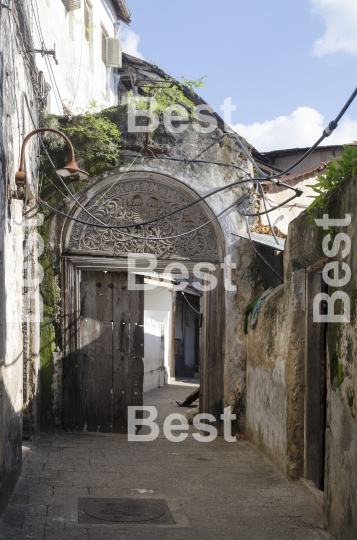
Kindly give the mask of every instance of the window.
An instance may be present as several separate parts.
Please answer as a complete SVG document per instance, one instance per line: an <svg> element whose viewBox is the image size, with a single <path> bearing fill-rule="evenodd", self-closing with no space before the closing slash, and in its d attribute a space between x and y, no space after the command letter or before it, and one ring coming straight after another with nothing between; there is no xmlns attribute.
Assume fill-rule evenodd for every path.
<svg viewBox="0 0 357 540"><path fill-rule="evenodd" d="M101 49L102 59L105 64L106 64L107 60L106 49L106 39L108 36L108 34L102 24L101 29Z"/></svg>
<svg viewBox="0 0 357 540"><path fill-rule="evenodd" d="M90 7L87 1L85 1L84 4L84 20L85 34L85 38L89 43L90 39Z"/></svg>

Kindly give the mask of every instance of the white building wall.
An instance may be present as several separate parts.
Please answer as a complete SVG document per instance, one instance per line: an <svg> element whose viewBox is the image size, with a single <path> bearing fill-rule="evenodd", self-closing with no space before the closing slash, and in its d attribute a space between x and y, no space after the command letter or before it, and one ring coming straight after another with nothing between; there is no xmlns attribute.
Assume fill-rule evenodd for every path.
<svg viewBox="0 0 357 540"><path fill-rule="evenodd" d="M282 233L287 234L289 225L293 219L294 219L311 204L316 194L310 186L316 184L316 177L313 176L307 179L303 179L293 186L302 190L303 194L299 197L289 202L284 206L269 213L270 220L273 227L276 226ZM291 190L286 189L273 193L266 193L267 204L268 210L283 202L294 194ZM261 223L264 225L268 225L268 219L266 215L261 215ZM260 211L264 211L264 205L262 201Z"/></svg>
<svg viewBox="0 0 357 540"><path fill-rule="evenodd" d="M30 207L16 197L15 173L18 169L21 147L24 138L38 121L38 102L39 96L34 86L37 76L32 54L30 3L23 1L20 10L18 3L14 2L11 11L5 8L1 8L0 27L0 206L0 472L1 476L0 493L0 511L11 493L21 470L23 403L27 404L29 392L34 399L31 404L33 414L32 423L36 414L37 380L37 371L33 373L33 381L31 392L27 384L29 369L37 370L39 355L38 342L39 322L33 323L26 313L23 317L23 294L26 285L32 287L31 280L24 282L24 251L23 244L25 227L31 225L31 229L35 226L33 220L27 220L23 213ZM25 163L29 180L35 185L37 181L37 141L35 137L28 144L25 156ZM26 267L33 273L36 268L33 259ZM24 334L28 335L25 348L24 344Z"/></svg>
<svg viewBox="0 0 357 540"><path fill-rule="evenodd" d="M117 101L116 79L113 68L106 66L102 59L102 44L101 37L103 28L109 37L115 37L114 25L117 19L116 13L111 2L102 0L81 0L81 8L68 12L62 0L38 0L38 9L40 25L40 32L36 27L35 38L36 48L41 49L41 32L47 49L52 49L55 43L58 66L51 56L43 56L38 52L36 59L39 70L43 71L46 81L51 87L48 105L48 112L55 114L63 114L60 97L72 112L79 113L88 108L91 102L95 101L99 107L103 108L115 105ZM90 26L86 27L84 21L84 11L86 2L89 6L90 18Z"/></svg>

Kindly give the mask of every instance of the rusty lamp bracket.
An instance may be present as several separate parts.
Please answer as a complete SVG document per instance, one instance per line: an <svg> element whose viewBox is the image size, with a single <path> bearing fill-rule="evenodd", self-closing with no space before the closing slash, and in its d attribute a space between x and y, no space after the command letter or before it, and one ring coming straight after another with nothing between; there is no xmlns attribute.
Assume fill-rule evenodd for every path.
<svg viewBox="0 0 357 540"><path fill-rule="evenodd" d="M25 167L25 148L28 141L33 135L43 132L50 132L55 133L63 138L66 142L70 150L70 154L69 163L55 172L64 178L75 178L79 180L85 180L89 176L87 172L79 169L74 157L74 151L72 143L66 135L57 129L49 128L37 128L28 134L24 139L21 150L19 170L15 174L16 194L18 199L25 199L27 195L28 201L35 196L31 185L27 181Z"/></svg>
<svg viewBox="0 0 357 540"><path fill-rule="evenodd" d="M46 55L52 56L56 64L57 65L58 65L58 61L56 55L55 43L53 49L49 50L45 49L45 46L43 42L42 44L42 49L34 49L34 52L39 53L43 56Z"/></svg>

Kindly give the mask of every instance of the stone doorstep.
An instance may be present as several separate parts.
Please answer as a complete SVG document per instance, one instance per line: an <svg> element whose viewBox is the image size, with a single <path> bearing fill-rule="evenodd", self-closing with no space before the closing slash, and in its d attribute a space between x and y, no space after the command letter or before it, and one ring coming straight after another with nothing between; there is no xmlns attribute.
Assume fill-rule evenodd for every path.
<svg viewBox="0 0 357 540"><path fill-rule="evenodd" d="M324 492L318 489L314 483L313 481L304 478L300 478L299 482L303 486L305 490L321 508L324 508Z"/></svg>

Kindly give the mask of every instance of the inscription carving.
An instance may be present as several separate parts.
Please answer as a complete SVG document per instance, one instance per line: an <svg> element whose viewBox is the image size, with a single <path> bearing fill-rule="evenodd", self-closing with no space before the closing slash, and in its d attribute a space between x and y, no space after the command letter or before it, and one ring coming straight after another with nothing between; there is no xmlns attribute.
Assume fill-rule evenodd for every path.
<svg viewBox="0 0 357 540"><path fill-rule="evenodd" d="M217 259L218 255L216 236L213 226L209 224L193 232L189 232L206 223L208 219L200 208L199 203L166 219L160 220L152 224L142 225L143 222L169 213L191 202L189 198L176 188L152 181L128 181L119 183L108 191L108 187L104 188L89 201L86 206L94 216L105 224L111 226L116 226L128 223L137 223L135 228L118 230L97 228L93 226L94 221L82 210L78 217L82 220L87 221L88 225L77 223L73 226L68 250L72 252L93 252L118 255L130 252L154 254L161 257L171 257ZM137 235L144 238L131 238L126 233ZM190 233L176 238L167 238L180 235L184 233ZM157 236L160 240L151 239Z"/></svg>

